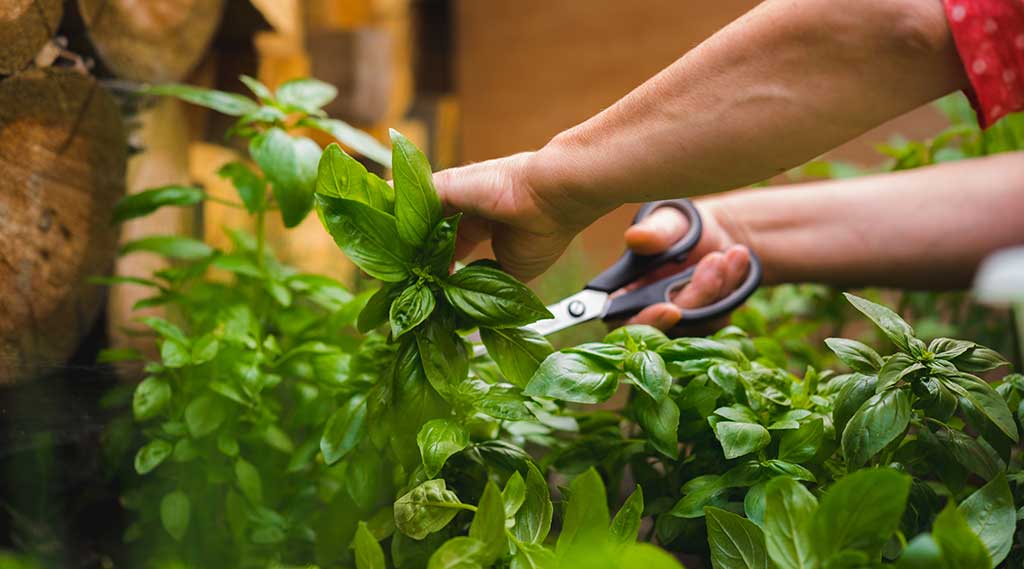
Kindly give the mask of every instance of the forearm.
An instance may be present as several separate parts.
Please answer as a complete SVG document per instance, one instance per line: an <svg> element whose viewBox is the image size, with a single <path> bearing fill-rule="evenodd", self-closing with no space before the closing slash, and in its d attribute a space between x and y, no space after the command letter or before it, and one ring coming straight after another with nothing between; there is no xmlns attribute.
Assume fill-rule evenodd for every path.
<svg viewBox="0 0 1024 569"><path fill-rule="evenodd" d="M770 0L734 22L599 115L556 137L531 160L531 183L609 208L622 203L709 193L742 186L789 169L889 119L967 84L947 27L940 0Z"/></svg>
<svg viewBox="0 0 1024 569"><path fill-rule="evenodd" d="M700 201L736 241L749 245L764 261L767 283L816 282L845 286L875 285L917 289L946 289L967 287L980 261L997 248L1024 243L1024 153L1020 152L895 173L856 179L737 191Z"/></svg>

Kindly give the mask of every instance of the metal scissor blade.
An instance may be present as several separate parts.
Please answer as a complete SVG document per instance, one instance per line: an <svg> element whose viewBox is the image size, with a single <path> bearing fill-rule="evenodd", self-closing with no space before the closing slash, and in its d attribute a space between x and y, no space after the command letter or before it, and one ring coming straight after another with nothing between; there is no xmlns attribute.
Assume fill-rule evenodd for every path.
<svg viewBox="0 0 1024 569"><path fill-rule="evenodd" d="M522 327L546 336L578 324L602 317L607 309L609 294L604 292L588 289L584 290L546 308L555 316L550 319L541 320ZM486 347L479 340L479 336L475 333L466 338L474 343L473 348L474 357L486 354Z"/></svg>

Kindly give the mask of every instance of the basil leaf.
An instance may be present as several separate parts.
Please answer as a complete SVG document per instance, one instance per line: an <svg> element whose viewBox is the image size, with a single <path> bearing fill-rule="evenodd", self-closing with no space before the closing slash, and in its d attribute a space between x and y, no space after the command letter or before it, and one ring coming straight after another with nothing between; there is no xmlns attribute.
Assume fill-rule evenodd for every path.
<svg viewBox="0 0 1024 569"><path fill-rule="evenodd" d="M817 499L804 486L790 478L782 476L768 482L765 489L765 522L764 527L768 554L778 569L814 569L817 565L813 553L813 546L808 526L818 505Z"/></svg>
<svg viewBox="0 0 1024 569"><path fill-rule="evenodd" d="M569 352L556 352L547 357L541 364L524 391L527 396L546 397L579 403L599 403L607 400L613 395L618 385L618 372L608 370L600 362L581 354Z"/></svg>
<svg viewBox="0 0 1024 569"><path fill-rule="evenodd" d="M239 80L255 95L262 101L270 101L275 97L266 85L253 77L244 74L239 76Z"/></svg>
<svg viewBox="0 0 1024 569"><path fill-rule="evenodd" d="M336 98L337 90L334 86L312 78L300 78L287 81L280 85L276 91L276 98L278 102L288 107L312 114L317 114L321 108Z"/></svg>
<svg viewBox="0 0 1024 569"><path fill-rule="evenodd" d="M647 397L638 397L632 403L637 422L648 436L651 444L659 452L672 459L676 459L678 455L678 433L680 414L678 405L670 397L657 402Z"/></svg>
<svg viewBox="0 0 1024 569"><path fill-rule="evenodd" d="M992 386L978 377L964 373L956 373L942 376L943 383L970 403L989 421L1014 442L1019 442L1019 438L1016 424L1006 402Z"/></svg>
<svg viewBox="0 0 1024 569"><path fill-rule="evenodd" d="M432 230L424 245L424 255L422 263L432 275L439 277L447 277L454 258L457 230L463 213L458 213L440 221Z"/></svg>
<svg viewBox="0 0 1024 569"><path fill-rule="evenodd" d="M127 220L144 216L164 206L185 206L194 205L201 202L205 196L200 188L176 185L168 185L125 196L116 203L113 209L113 223L121 223Z"/></svg>
<svg viewBox="0 0 1024 569"><path fill-rule="evenodd" d="M763 530L749 520L725 510L708 506L704 509L707 520L708 541L711 551L711 561L716 568L729 569L769 569L770 565Z"/></svg>
<svg viewBox="0 0 1024 569"><path fill-rule="evenodd" d="M512 421L532 420L533 416L526 404L526 400L518 387L506 383L490 384L486 391L475 403L478 410L483 413L492 417Z"/></svg>
<svg viewBox="0 0 1024 569"><path fill-rule="evenodd" d="M412 251L398 239L395 217L357 201L318 194L316 199L321 212L323 223L338 245L350 260L371 276L387 282L400 282L409 276L408 265L412 257Z"/></svg>
<svg viewBox="0 0 1024 569"><path fill-rule="evenodd" d="M486 556L486 544L472 537L460 536L452 538L445 542L432 554L426 569L484 569Z"/></svg>
<svg viewBox="0 0 1024 569"><path fill-rule="evenodd" d="M910 350L910 341L914 336L914 330L898 315L888 308L848 293L843 293L847 300L859 311L872 320L895 345L905 352Z"/></svg>
<svg viewBox="0 0 1024 569"><path fill-rule="evenodd" d="M265 204L266 185L263 179L246 165L240 162L229 162L220 168L217 173L221 178L229 180L235 188L247 210L251 213L255 213L263 209Z"/></svg>
<svg viewBox="0 0 1024 569"><path fill-rule="evenodd" d="M778 458L787 462L800 463L810 460L817 454L824 438L824 423L819 417L806 422L797 429L785 432L781 437L780 441Z"/></svg>
<svg viewBox="0 0 1024 569"><path fill-rule="evenodd" d="M845 383L836 396L834 402L832 418L836 433L841 435L845 430L847 423L866 401L875 395L878 380L875 376L858 374L853 374L850 379Z"/></svg>
<svg viewBox="0 0 1024 569"><path fill-rule="evenodd" d="M154 439L141 448L140 448L135 457L134 464L135 469L138 474L143 475L147 474L153 470L163 462L171 453L173 449L169 442L159 439Z"/></svg>
<svg viewBox="0 0 1024 569"><path fill-rule="evenodd" d="M520 542L536 544L542 543L546 538L550 529L553 511L553 506L550 499L550 494L546 480L543 475L534 464L529 462L526 480L526 496L524 502L515 515L515 524L512 528L512 532Z"/></svg>
<svg viewBox="0 0 1024 569"><path fill-rule="evenodd" d="M722 421L714 425L715 435L721 444L726 459L734 459L757 451L767 446L771 441L771 437L767 429L758 424Z"/></svg>
<svg viewBox="0 0 1024 569"><path fill-rule="evenodd" d="M749 487L761 482L764 476L764 469L755 461L747 461L732 468L720 476L714 475L701 476L693 479L683 486L682 491L684 497L675 504L669 514L675 517L688 518L698 518L704 515L703 508L720 497L728 488Z"/></svg>
<svg viewBox="0 0 1024 569"><path fill-rule="evenodd" d="M542 362L554 351L546 338L531 330L519 328L480 328L480 336L490 355L500 368L502 373L509 381L518 386L525 387L534 375Z"/></svg>
<svg viewBox="0 0 1024 569"><path fill-rule="evenodd" d="M788 476L796 480L812 482L816 482L815 476L807 469L797 464L778 459L770 459L760 463L767 475L781 475Z"/></svg>
<svg viewBox="0 0 1024 569"><path fill-rule="evenodd" d="M570 485L569 500L566 508L561 531L556 544L556 553L560 559L564 559L568 551L577 546L584 547L604 539L607 534L610 520L604 483L596 470L590 468L575 478Z"/></svg>
<svg viewBox="0 0 1024 569"><path fill-rule="evenodd" d="M839 359L854 371L866 374L876 374L883 364L882 357L870 347L858 341L841 338L827 338L825 342L829 349L834 352Z"/></svg>
<svg viewBox="0 0 1024 569"><path fill-rule="evenodd" d="M912 412L911 405L911 395L908 390L896 389L876 394L863 404L850 420L842 435L842 450L849 469L861 468L868 460L904 433L908 427Z"/></svg>
<svg viewBox="0 0 1024 569"><path fill-rule="evenodd" d="M935 437L942 446L949 450L956 462L971 472L987 480L991 480L1004 470L1006 466L996 451L987 444L983 444L983 439L976 439L962 432L952 429L945 428L935 433Z"/></svg>
<svg viewBox="0 0 1024 569"><path fill-rule="evenodd" d="M356 569L386 569L385 559L383 550L377 540L369 530L365 522L359 521L352 546L355 553L355 559Z"/></svg>
<svg viewBox="0 0 1024 569"><path fill-rule="evenodd" d="M262 486L262 482L259 471L250 463L240 458L235 463L234 468L235 474L239 489L246 498L253 504L258 504L262 502L263 495Z"/></svg>
<svg viewBox="0 0 1024 569"><path fill-rule="evenodd" d="M398 220L398 231L401 238L410 245L419 246L425 242L434 228L441 219L441 204L433 184L433 176L430 165L423 153L397 131L391 130L393 174L396 192L395 213Z"/></svg>
<svg viewBox="0 0 1024 569"><path fill-rule="evenodd" d="M189 526L191 505L188 497L184 492L177 490L165 495L162 499L160 505L160 517L162 525L169 535L176 541L180 541L184 538Z"/></svg>
<svg viewBox="0 0 1024 569"><path fill-rule="evenodd" d="M380 326L389 319L390 307L392 303L407 287L400 283L388 283L377 290L369 299L357 317L357 328L361 333L366 333Z"/></svg>
<svg viewBox="0 0 1024 569"><path fill-rule="evenodd" d="M606 336L603 341L604 343L615 344L626 346L628 341L639 347L637 349L652 350L656 350L669 342L669 338L661 331L649 325L629 325L615 329Z"/></svg>
<svg viewBox="0 0 1024 569"><path fill-rule="evenodd" d="M809 524L812 547L818 560L827 560L835 554L848 549L862 551L874 556L898 528L908 496L911 481L911 477L890 469L871 469L854 472L836 482L822 497L819 506Z"/></svg>
<svg viewBox="0 0 1024 569"><path fill-rule="evenodd" d="M526 499L527 490L525 481L519 472L515 471L508 479L502 492L502 499L504 507L505 519L512 519L523 505Z"/></svg>
<svg viewBox="0 0 1024 569"><path fill-rule="evenodd" d="M202 395L192 400L185 409L185 421L190 435L194 438L201 438L208 435L218 428L227 417L227 410L222 399L208 395Z"/></svg>
<svg viewBox="0 0 1024 569"><path fill-rule="evenodd" d="M275 127L263 132L252 139L249 149L251 155L260 167L271 184L285 227L294 227L302 221L313 206L313 198L317 174L317 167L321 154L321 149L315 142L307 138L291 136L281 129Z"/></svg>
<svg viewBox="0 0 1024 569"><path fill-rule="evenodd" d="M610 528L610 534L612 541L622 544L633 543L637 541L644 510L644 501L642 488L638 485L623 504L612 520Z"/></svg>
<svg viewBox="0 0 1024 569"><path fill-rule="evenodd" d="M958 506L958 510L974 533L978 536L988 552L993 566L999 565L1008 555L1012 546L1017 520L1013 497L1004 473L1000 473L987 484L973 493Z"/></svg>
<svg viewBox="0 0 1024 569"><path fill-rule="evenodd" d="M952 360L971 349L976 345L972 342L947 338L936 338L928 344L928 351L932 352L936 358Z"/></svg>
<svg viewBox="0 0 1024 569"><path fill-rule="evenodd" d="M155 377L148 377L135 388L132 402L133 414L136 421L144 421L152 418L159 414L168 404L172 395L170 385L162 379Z"/></svg>
<svg viewBox="0 0 1024 569"><path fill-rule="evenodd" d="M467 266L452 275L442 283L445 294L451 304L462 314L478 325L493 328L504 328L524 326L540 319L553 318L551 314L530 289L507 274L499 270L484 266Z"/></svg>
<svg viewBox="0 0 1024 569"><path fill-rule="evenodd" d="M924 367L909 356L902 353L897 353L886 358L882 366L877 374L878 380L876 384L876 392L880 392L896 384L908 374L917 370L924 369Z"/></svg>
<svg viewBox="0 0 1024 569"><path fill-rule="evenodd" d="M623 367L625 360L629 357L630 352L627 348L615 344L611 344L595 342L589 342L577 346L566 348L562 351L568 353L582 354L601 363L605 367L611 369L617 369Z"/></svg>
<svg viewBox="0 0 1024 569"><path fill-rule="evenodd" d="M920 534L910 541L901 554L896 565L900 569L933 569L946 566L938 545L930 534Z"/></svg>
<svg viewBox="0 0 1024 569"><path fill-rule="evenodd" d="M249 98L236 94L179 84L164 84L146 87L144 93L151 95L171 96L193 104L209 108L230 116L240 116L258 111L260 106Z"/></svg>
<svg viewBox="0 0 1024 569"><path fill-rule="evenodd" d="M463 450L469 445L469 434L461 424L449 419L434 419L424 424L416 438L422 459L425 471L428 477L433 478L439 473L449 457Z"/></svg>
<svg viewBox="0 0 1024 569"><path fill-rule="evenodd" d="M724 360L738 362L747 362L746 358L740 350L724 343L705 338L677 338L659 347L657 351L667 363L678 362L684 362L694 360Z"/></svg>
<svg viewBox="0 0 1024 569"><path fill-rule="evenodd" d="M942 552L942 556L947 567L966 568L988 568L994 566L984 543L973 531L963 516L951 501L946 507L936 518L932 527L932 536Z"/></svg>
<svg viewBox="0 0 1024 569"><path fill-rule="evenodd" d="M667 397L672 381L671 377L667 371L664 362L658 353L650 350L634 352L626 360L624 370L629 380L657 402L663 401Z"/></svg>
<svg viewBox="0 0 1024 569"><path fill-rule="evenodd" d="M365 167L358 161L343 151L337 143L332 143L324 151L319 161L315 188L317 193L329 196L348 199L360 202L385 212L391 211L394 199L394 190L385 183L381 185L375 184Z"/></svg>
<svg viewBox="0 0 1024 569"><path fill-rule="evenodd" d="M953 364L962 371L973 372L983 372L992 370L1004 365L1009 365L1009 362L997 352L988 348L975 344L972 349L966 351L952 360Z"/></svg>
<svg viewBox="0 0 1024 569"><path fill-rule="evenodd" d="M469 530L469 537L480 541L485 546L480 552L481 561L485 566L491 564L508 551L508 542L505 531L505 511L501 493L497 486L492 482L488 482L480 499Z"/></svg>
<svg viewBox="0 0 1024 569"><path fill-rule="evenodd" d="M414 329L427 319L434 310L436 303L434 295L428 286L420 283L407 287L390 306L390 322L393 337L397 339L410 330Z"/></svg>
<svg viewBox="0 0 1024 569"><path fill-rule="evenodd" d="M467 378L469 367L469 353L464 340L457 334L448 329L435 320L430 320L414 335L427 379L436 391L447 398L451 396L454 389Z"/></svg>
<svg viewBox="0 0 1024 569"><path fill-rule="evenodd" d="M343 405L334 412L326 422L320 442L320 449L326 464L331 465L337 462L343 458L356 447L362 438L366 428L365 424L367 412L366 400L361 394L349 398Z"/></svg>
<svg viewBox="0 0 1024 569"><path fill-rule="evenodd" d="M554 553L542 545L530 543L522 543L516 545L516 550L511 564L510 569L558 569L558 560Z"/></svg>
<svg viewBox="0 0 1024 569"><path fill-rule="evenodd" d="M459 500L455 493L447 489L444 479L433 479L423 483L399 498L394 505L394 516L397 529L409 537L419 540L445 527L457 514L460 510L467 509Z"/></svg>
<svg viewBox="0 0 1024 569"><path fill-rule="evenodd" d="M432 419L447 416L450 412L450 407L431 385L424 367L416 341L407 335L401 342L391 370L393 399L391 409L391 416L396 430L412 433L418 431L424 423Z"/></svg>
<svg viewBox="0 0 1024 569"><path fill-rule="evenodd" d="M120 255L125 255L136 252L146 252L155 253L169 258L187 261L198 261L211 256L215 252L210 246L203 242L191 238L168 235L157 235L142 238L123 244L119 251Z"/></svg>

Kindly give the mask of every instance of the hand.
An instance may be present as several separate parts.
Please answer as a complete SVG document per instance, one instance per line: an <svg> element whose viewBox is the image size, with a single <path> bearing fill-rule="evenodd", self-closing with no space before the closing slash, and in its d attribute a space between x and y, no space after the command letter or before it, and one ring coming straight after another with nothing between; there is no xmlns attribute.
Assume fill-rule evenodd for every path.
<svg viewBox="0 0 1024 569"><path fill-rule="evenodd" d="M543 183L538 168L534 164L535 153L523 153L443 171L435 174L434 181L443 204L448 210L465 212L458 231L455 256L461 259L480 243L490 240L497 260L505 270L524 281L534 278L548 268L560 256L576 234L612 207L602 208L592 201L574 198L570 193Z"/></svg>
<svg viewBox="0 0 1024 569"><path fill-rule="evenodd" d="M703 222L703 233L701 239L684 264L665 266L629 288L638 287L675 273L693 264L697 264L692 281L674 294L671 302L649 306L632 318L628 324L648 324L666 331L676 326L686 308L698 308L712 303L723 298L741 285L747 274L750 260L749 249L740 243L726 230L713 209L697 203ZM649 255L662 252L682 237L689 228L689 222L680 212L671 208L660 208L637 224L627 229L625 239L628 247L638 254ZM725 322L712 323L712 328L720 328Z"/></svg>

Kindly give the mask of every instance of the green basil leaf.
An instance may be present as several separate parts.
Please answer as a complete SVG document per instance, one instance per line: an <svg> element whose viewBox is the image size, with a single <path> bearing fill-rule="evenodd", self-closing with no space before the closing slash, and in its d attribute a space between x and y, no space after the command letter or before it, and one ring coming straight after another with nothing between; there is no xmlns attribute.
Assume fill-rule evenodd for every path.
<svg viewBox="0 0 1024 569"><path fill-rule="evenodd" d="M734 459L757 451L767 446L771 441L771 436L767 429L758 424L722 421L714 425L714 430L717 438L721 444L726 459Z"/></svg>
<svg viewBox="0 0 1024 569"><path fill-rule="evenodd" d="M778 569L813 569L817 566L808 526L818 505L817 499L801 484L790 478L782 476L771 480L765 488L765 522L764 527L768 554Z"/></svg>
<svg viewBox="0 0 1024 569"><path fill-rule="evenodd" d="M427 476L433 478L439 473L449 457L465 449L469 444L469 434L461 424L449 419L434 419L424 424L417 436L417 442Z"/></svg>
<svg viewBox="0 0 1024 569"><path fill-rule="evenodd" d="M863 404L850 420L843 433L841 441L843 454L849 469L861 468L867 461L906 431L912 414L910 391L902 389L894 389L873 396Z"/></svg>
<svg viewBox="0 0 1024 569"><path fill-rule="evenodd" d="M976 439L967 434L957 430L945 428L935 433L935 437L942 446L949 450L956 462L971 472L987 480L991 480L1006 469L1006 465L991 446L982 443L982 439Z"/></svg>
<svg viewBox="0 0 1024 569"><path fill-rule="evenodd" d="M933 569L946 566L941 551L938 545L930 534L920 534L909 542L901 554L896 564L898 569Z"/></svg>
<svg viewBox="0 0 1024 569"><path fill-rule="evenodd" d="M469 352L463 339L436 320L430 320L414 336L427 379L436 391L447 398L452 394L453 390L467 378L469 367Z"/></svg>
<svg viewBox="0 0 1024 569"><path fill-rule="evenodd" d="M391 130L393 173L396 192L395 213L398 220L398 232L402 239L411 246L419 246L426 242L431 232L441 219L441 203L433 184L433 176L430 165L424 154L395 129Z"/></svg>
<svg viewBox="0 0 1024 569"><path fill-rule="evenodd" d="M349 199L363 203L381 211L390 212L394 199L394 190L384 182L383 186L374 183L365 167L358 161L343 151L337 143L332 143L324 151L319 160L315 187L317 193L333 197Z"/></svg>
<svg viewBox="0 0 1024 569"><path fill-rule="evenodd" d="M723 495L728 488L749 487L762 481L764 477L764 468L755 461L748 461L733 467L720 476L714 475L701 476L693 479L683 486L682 491L684 497L676 503L669 513L671 516L683 518L698 518L704 515L703 508Z"/></svg>
<svg viewBox="0 0 1024 569"><path fill-rule="evenodd" d="M635 543L623 548L620 555L619 567L626 568L665 569L684 569L678 560L671 554L659 547L649 543Z"/></svg>
<svg viewBox="0 0 1024 569"><path fill-rule="evenodd" d="M504 507L505 519L514 519L515 515L523 505L526 499L527 490L525 481L519 472L515 471L508 479L502 492L502 499Z"/></svg>
<svg viewBox="0 0 1024 569"><path fill-rule="evenodd" d="M971 349L976 345L972 342L947 338L936 338L928 344L928 351L932 352L936 358L952 360Z"/></svg>
<svg viewBox="0 0 1024 569"><path fill-rule="evenodd" d="M932 536L942 552L946 567L955 568L974 568L985 569L994 566L984 543L974 532L966 520L951 501L946 507L936 518L932 527Z"/></svg>
<svg viewBox="0 0 1024 569"><path fill-rule="evenodd" d="M460 536L449 539L445 542L432 554L426 569L482 569L489 564L485 564L487 544L471 537Z"/></svg>
<svg viewBox="0 0 1024 569"><path fill-rule="evenodd" d="M443 219L434 227L423 246L424 251L422 263L432 275L443 278L449 276L449 270L453 262L458 228L463 213L459 213Z"/></svg>
<svg viewBox="0 0 1024 569"><path fill-rule="evenodd" d="M1012 414L1006 402L992 386L978 377L964 373L943 375L942 379L943 383L952 389L971 404L989 421L1014 442L1019 442L1017 427Z"/></svg>
<svg viewBox="0 0 1024 569"><path fill-rule="evenodd" d="M749 488L743 500L743 505L744 515L753 522L763 529L765 525L765 493L766 483L761 482L750 488Z"/></svg>
<svg viewBox="0 0 1024 569"><path fill-rule="evenodd" d="M493 482L488 482L478 504L468 535L484 544L484 548L480 553L482 562L485 566L491 564L508 551L508 541L505 531L505 511L501 492Z"/></svg>
<svg viewBox="0 0 1024 569"><path fill-rule="evenodd" d="M1017 520L1013 497L1005 475L1001 473L987 484L973 493L958 506L959 513L963 516L971 530L978 536L988 552L993 566L999 565L1008 555L1012 546Z"/></svg>
<svg viewBox="0 0 1024 569"><path fill-rule="evenodd" d="M400 432L415 433L429 420L450 415L450 407L433 387L428 379L415 338L406 336L402 339L392 367L392 397L391 416L394 423L393 428ZM412 448L411 459L419 461L418 453Z"/></svg>
<svg viewBox="0 0 1024 569"><path fill-rule="evenodd" d="M176 185L168 185L125 196L114 205L113 212L113 223L121 223L129 219L145 216L164 206L190 206L201 202L205 196L200 188Z"/></svg>
<svg viewBox="0 0 1024 569"><path fill-rule="evenodd" d="M361 333L366 333L377 328L389 320L390 307L392 303L405 288L404 283L387 283L377 290L369 299L359 314L357 321L357 328Z"/></svg>
<svg viewBox="0 0 1024 569"><path fill-rule="evenodd" d="M625 360L629 357L631 352L625 347L615 344L611 344L596 342L589 342L577 346L565 348L562 352L581 354L599 362L606 368L610 370L621 369L624 365Z"/></svg>
<svg viewBox="0 0 1024 569"><path fill-rule="evenodd" d="M788 476L796 480L812 482L816 482L815 476L807 469L797 464L778 459L770 459L760 463L767 475L781 475Z"/></svg>
<svg viewBox="0 0 1024 569"><path fill-rule="evenodd" d="M336 98L337 90L334 86L312 78L300 78L287 81L280 85L276 91L276 98L278 102L286 106L311 114L317 114L321 108Z"/></svg>
<svg viewBox="0 0 1024 569"><path fill-rule="evenodd" d="M554 351L546 338L531 330L519 328L504 328L498 329L480 328L480 336L490 355L498 365L503 375L511 382L520 387L525 387L536 372L542 362Z"/></svg>
<svg viewBox="0 0 1024 569"><path fill-rule="evenodd" d="M394 515L397 529L411 538L420 540L445 527L460 511L468 508L462 504L455 493L447 489L444 479L433 479L423 483L399 498L394 505Z"/></svg>
<svg viewBox="0 0 1024 569"><path fill-rule="evenodd" d="M273 94L267 86L258 80L250 76L242 74L239 78L242 83L255 95L262 101L269 101L274 98Z"/></svg>
<svg viewBox="0 0 1024 569"><path fill-rule="evenodd" d="M184 538L189 526L191 505L188 496L179 490L166 494L162 499L160 505L160 517L162 525L169 535L176 541L180 541Z"/></svg>
<svg viewBox="0 0 1024 569"><path fill-rule="evenodd" d="M637 541L644 510L644 501L642 488L638 485L623 504L612 520L610 528L610 535L613 542L624 544L633 543Z"/></svg>
<svg viewBox="0 0 1024 569"><path fill-rule="evenodd" d="M648 436L649 441L657 451L672 459L676 459L678 455L678 432L680 417L679 407L670 397L658 402L646 397L637 397L632 403L637 422Z"/></svg>
<svg viewBox="0 0 1024 569"><path fill-rule="evenodd" d="M553 316L530 289L507 274L499 270L484 266L467 266L450 276L442 285L446 296L451 304L462 314L473 322L483 327L498 328L519 327L541 319L552 318Z"/></svg>
<svg viewBox="0 0 1024 569"><path fill-rule="evenodd" d="M834 484L822 497L819 506L809 524L811 540L816 556L820 560L827 560L835 554L847 549L859 550L873 556L898 529L908 496L911 480L909 476L890 469L869 469L851 473Z"/></svg>
<svg viewBox="0 0 1024 569"><path fill-rule="evenodd" d="M898 315L888 308L848 293L843 293L847 300L859 311L872 320L895 345L905 352L910 350L910 341L914 336L914 330Z"/></svg>
<svg viewBox="0 0 1024 569"><path fill-rule="evenodd" d="M357 201L317 194L317 201L325 226L343 252L358 266L370 275L387 282L400 282L409 276L408 266L413 253L398 237L395 217Z"/></svg>
<svg viewBox="0 0 1024 569"><path fill-rule="evenodd" d="M317 117L307 117L299 121L299 126L303 126L317 129L329 134L343 144L386 168L392 168L391 151L371 135L340 120Z"/></svg>
<svg viewBox="0 0 1024 569"><path fill-rule="evenodd" d="M158 439L154 439L141 448L136 454L134 464L136 472L141 475L145 475L153 470L163 462L171 453L173 449L171 444L166 441Z"/></svg>
<svg viewBox="0 0 1024 569"><path fill-rule="evenodd" d="M876 392L881 392L896 384L908 374L924 368L911 357L902 353L897 353L886 358L877 375Z"/></svg>
<svg viewBox="0 0 1024 569"><path fill-rule="evenodd" d="M481 412L492 417L512 421L532 420L533 416L526 404L527 400L523 397L521 388L506 383L490 384L485 392L475 403L477 409Z"/></svg>
<svg viewBox="0 0 1024 569"><path fill-rule="evenodd" d="M540 366L523 393L529 396L546 397L579 403L599 403L607 400L614 394L618 384L618 372L608 371L600 362L581 354L569 352L556 352L547 357Z"/></svg>
<svg viewBox="0 0 1024 569"><path fill-rule="evenodd" d="M525 500L515 515L515 524L512 528L512 532L520 542L536 544L542 543L546 538L550 530L553 508L546 479L536 466L530 461L526 478L526 495Z"/></svg>
<svg viewBox="0 0 1024 569"><path fill-rule="evenodd" d="M723 360L746 363L747 359L739 349L717 341L705 338L677 338L659 347L657 351L666 362L683 362L693 360Z"/></svg>
<svg viewBox="0 0 1024 569"><path fill-rule="evenodd" d="M729 420L742 423L759 423L758 417L750 408L745 405L739 404L732 404L734 405L719 408L714 411L714 414Z"/></svg>
<svg viewBox="0 0 1024 569"><path fill-rule="evenodd" d="M664 361L658 353L650 350L634 352L626 360L624 370L629 380L657 402L664 400L668 395L672 383L672 379L667 370Z"/></svg>
<svg viewBox="0 0 1024 569"><path fill-rule="evenodd" d="M209 108L230 116L240 116L258 111L260 106L249 98L236 94L179 84L162 84L148 87L144 89L144 93L151 95L171 96L193 104Z"/></svg>
<svg viewBox="0 0 1024 569"><path fill-rule="evenodd" d="M279 207L284 225L289 228L298 225L305 217L313 206L313 198L317 174L317 167L321 154L321 149L315 142L307 138L291 136L281 129L274 127L256 136L250 143L250 153L270 182Z"/></svg>
<svg viewBox="0 0 1024 569"><path fill-rule="evenodd" d="M192 400L185 409L185 421L190 435L194 438L201 438L208 435L218 428L228 416L223 399L209 395L202 395Z"/></svg>
<svg viewBox="0 0 1024 569"><path fill-rule="evenodd" d="M862 407L864 403L876 394L876 387L879 381L875 376L858 374L853 374L836 395L834 402L832 418L836 433L841 435L845 430L847 424L856 412Z"/></svg>
<svg viewBox="0 0 1024 569"><path fill-rule="evenodd" d="M952 363L961 371L972 372L983 372L992 370L1004 365L1009 365L1009 362L997 352L986 347L975 344L973 348L952 359Z"/></svg>
<svg viewBox="0 0 1024 569"><path fill-rule="evenodd" d="M615 344L626 346L629 340L640 349L649 350L656 350L669 342L669 338L661 331L649 325L629 325L615 329L606 336L603 341L604 343Z"/></svg>
<svg viewBox="0 0 1024 569"><path fill-rule="evenodd" d="M240 458L235 461L234 470L239 489L246 498L253 504L258 504L262 502L263 496L262 480L259 471L250 463Z"/></svg>
<svg viewBox="0 0 1024 569"><path fill-rule="evenodd" d="M427 319L434 310L436 302L433 292L424 283L418 283L406 288L394 301L391 305L389 318L393 337L397 339L407 332L414 329Z"/></svg>
<svg viewBox="0 0 1024 569"><path fill-rule="evenodd" d="M246 165L238 161L227 163L218 170L217 174L222 178L229 180L235 188L247 210L251 213L255 213L263 209L265 205L266 184L260 176Z"/></svg>
<svg viewBox="0 0 1024 569"><path fill-rule="evenodd" d="M798 429L785 432L781 437L780 442L778 458L785 461L796 463L800 463L810 460L817 454L824 438L824 423L819 417L803 423Z"/></svg>
<svg viewBox="0 0 1024 569"><path fill-rule="evenodd" d="M370 531L365 522L360 521L356 531L352 546L355 553L355 559L356 569L386 569L386 564L383 550L377 540Z"/></svg>
<svg viewBox="0 0 1024 569"><path fill-rule="evenodd" d="M517 544L517 545L510 569L559 569L558 560L554 552L540 544L526 543Z"/></svg>
<svg viewBox="0 0 1024 569"><path fill-rule="evenodd" d="M724 569L769 569L770 563L767 552L764 533L758 526L749 520L725 510L708 506L704 509L707 520L708 541L711 552L711 559L714 567Z"/></svg>
<svg viewBox="0 0 1024 569"><path fill-rule="evenodd" d="M357 446L362 439L366 428L367 403L364 397L358 395L349 398L345 403L330 416L326 423L320 443L320 449L326 464L331 465L342 459Z"/></svg>
<svg viewBox="0 0 1024 569"><path fill-rule="evenodd" d="M198 261L209 257L215 252L209 245L195 239L170 235L158 235L141 238L122 245L119 252L123 255L138 252L146 252L158 254L169 258L187 261Z"/></svg>
<svg viewBox="0 0 1024 569"><path fill-rule="evenodd" d="M556 553L560 559L564 559L568 551L577 546L585 547L593 543L597 543L606 538L610 521L607 499L604 483L596 470L590 468L575 478L570 485L569 498L561 531L556 544Z"/></svg>
<svg viewBox="0 0 1024 569"><path fill-rule="evenodd" d="M826 338L825 343L843 363L850 367L853 371L866 374L876 374L883 364L882 357L870 347L858 341L841 338Z"/></svg>
<svg viewBox="0 0 1024 569"><path fill-rule="evenodd" d="M155 377L149 377L138 384L134 391L132 405L134 418L138 421L145 421L158 415L169 403L172 394L170 385L165 380Z"/></svg>
<svg viewBox="0 0 1024 569"><path fill-rule="evenodd" d="M348 467L345 473L346 479L346 489L357 506L364 510L369 510L382 499L381 492L387 490L386 476L384 469L384 464L380 455L374 451L352 453L347 462Z"/></svg>

